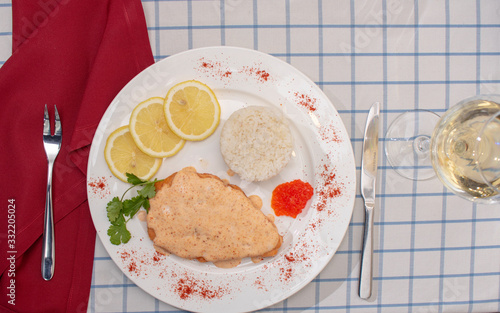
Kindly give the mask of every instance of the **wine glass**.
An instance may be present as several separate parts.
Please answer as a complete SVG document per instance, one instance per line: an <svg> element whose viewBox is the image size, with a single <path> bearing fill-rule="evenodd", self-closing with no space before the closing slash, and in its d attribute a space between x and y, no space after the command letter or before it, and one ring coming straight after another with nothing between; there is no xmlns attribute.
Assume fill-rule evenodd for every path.
<svg viewBox="0 0 500 313"><path fill-rule="evenodd" d="M401 175L409 179L418 180L425 180L437 176L446 187L456 194L466 199L481 203L500 203L500 95L479 95L461 101L446 112L441 118L431 111L421 110L408 111L400 115L390 126L387 132L385 150L390 165Z"/></svg>

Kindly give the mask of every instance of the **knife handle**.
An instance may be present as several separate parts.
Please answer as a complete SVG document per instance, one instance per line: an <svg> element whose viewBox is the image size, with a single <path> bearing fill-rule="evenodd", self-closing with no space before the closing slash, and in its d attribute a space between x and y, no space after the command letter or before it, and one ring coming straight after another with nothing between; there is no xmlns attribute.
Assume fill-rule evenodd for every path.
<svg viewBox="0 0 500 313"><path fill-rule="evenodd" d="M372 271L373 263L372 265L373 249L373 204L365 204L365 223L363 244L361 262L361 267L359 285L359 295L361 299L366 299L370 298L372 290Z"/></svg>

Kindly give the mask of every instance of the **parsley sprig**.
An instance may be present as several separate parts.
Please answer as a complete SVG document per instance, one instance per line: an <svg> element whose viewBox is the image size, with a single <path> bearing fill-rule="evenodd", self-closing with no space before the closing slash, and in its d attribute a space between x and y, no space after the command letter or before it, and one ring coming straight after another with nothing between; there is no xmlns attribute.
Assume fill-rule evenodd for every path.
<svg viewBox="0 0 500 313"><path fill-rule="evenodd" d="M135 175L130 173L126 173L127 181L133 185L125 191L121 198L117 196L112 199L106 206L107 216L111 224L107 232L108 235L112 244L117 245L128 242L131 238L131 234L126 227L126 223L143 207L148 213L150 208L149 199L154 197L156 193L154 184L159 180L155 179L152 181L142 180ZM139 185L143 187L137 191L138 195L129 199L124 200L126 193L135 187L139 187Z"/></svg>

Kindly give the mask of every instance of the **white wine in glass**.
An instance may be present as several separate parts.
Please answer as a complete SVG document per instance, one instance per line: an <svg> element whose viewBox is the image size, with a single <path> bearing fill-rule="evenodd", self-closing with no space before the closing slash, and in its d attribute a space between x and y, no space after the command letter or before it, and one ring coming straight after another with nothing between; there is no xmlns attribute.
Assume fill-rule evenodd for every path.
<svg viewBox="0 0 500 313"><path fill-rule="evenodd" d="M430 160L434 171L437 176L446 187L456 194L469 200L484 203L500 203L500 96L492 95L482 95L466 99L449 109L439 120L429 136L430 130L420 130L421 125L427 125L434 117L432 112L424 111L402 114L412 116L415 120L410 123L399 118L390 126L386 136L386 153L390 164L403 176L413 179L427 179L432 177L422 164L421 160ZM400 149L401 143L412 146L412 151ZM411 137L407 135L410 131L413 126L414 132ZM419 176L420 166L424 173ZM404 134L399 130L406 129Z"/></svg>

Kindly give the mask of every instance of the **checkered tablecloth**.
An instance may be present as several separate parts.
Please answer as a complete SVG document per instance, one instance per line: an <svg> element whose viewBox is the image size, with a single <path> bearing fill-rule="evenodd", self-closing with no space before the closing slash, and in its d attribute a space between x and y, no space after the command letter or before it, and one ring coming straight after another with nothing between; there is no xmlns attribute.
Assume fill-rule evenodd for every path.
<svg viewBox="0 0 500 313"><path fill-rule="evenodd" d="M349 133L355 154L358 176L360 166L363 132L369 106L375 101L383 103L381 142L390 123L401 113L410 109L428 109L440 115L460 100L481 93L500 93L500 0L461 1L439 0L413 1L383 0L370 1L308 0L143 0L152 49L156 62L178 52L200 47L225 45L244 47L268 53L289 63L310 77L327 95L342 104L336 107ZM368 301L358 298L358 283L364 216L363 202L358 191L353 216L343 242L327 267L303 289L288 299L263 310L278 312L500 312L500 205L478 205L461 199L447 191L438 180L412 181L400 177L390 166L382 152L380 159L374 235L374 294ZM88 312L174 312L178 310L145 293L127 278L113 262L97 238ZM0 66L11 55L11 1L1 0L0 5Z"/></svg>

